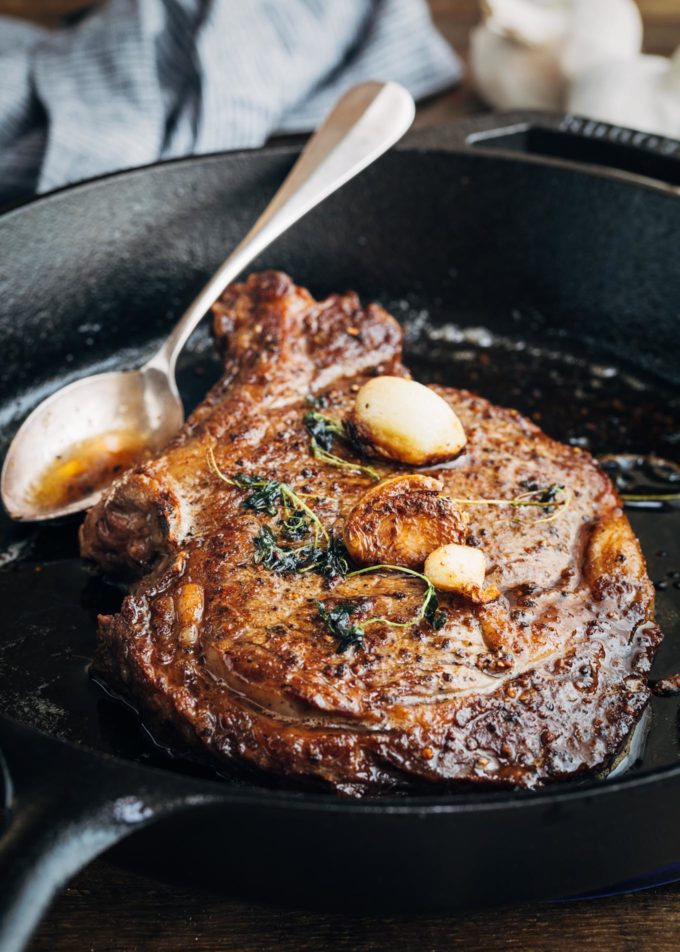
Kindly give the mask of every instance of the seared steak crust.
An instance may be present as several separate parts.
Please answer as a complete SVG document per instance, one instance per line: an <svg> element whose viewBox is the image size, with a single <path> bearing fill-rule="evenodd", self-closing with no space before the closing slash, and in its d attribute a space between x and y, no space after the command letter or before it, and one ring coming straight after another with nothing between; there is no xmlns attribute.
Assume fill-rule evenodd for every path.
<svg viewBox="0 0 680 952"><path fill-rule="evenodd" d="M223 474L255 474L285 482L306 496L326 527L341 535L346 516L371 483L369 478L313 459L303 421L310 394L321 399L325 413L338 419L350 409L359 386L375 373L403 375L399 325L377 305L363 307L352 293L317 302L283 274L268 272L231 287L214 309L214 334L225 365L224 376L161 456L123 476L88 515L81 533L82 554L104 567L137 576L119 614L100 618L96 668L155 725L169 726L194 755L209 761L238 763L277 775L318 782L351 794L435 781L531 786L608 767L648 702L647 674L661 635L653 622L653 591L638 544L610 481L587 453L554 441L513 410L499 408L468 392L436 388L463 421L469 444L455 462L427 470L444 483L444 494L456 498L508 498L555 482L567 486L572 501L550 522L539 521L540 510L470 506L465 541L483 547L489 566L488 580L503 593L495 602L477 606L454 594L440 596L448 620L438 632L427 624L401 629L379 624L367 628L364 647L341 654L319 619L317 604L358 603L357 619L378 616L406 622L417 613L424 589L419 579L382 572L328 582L313 572L281 576L253 562L254 536L272 518L243 508L244 491L221 480L209 463L210 449ZM408 470L386 461L371 461L384 477Z"/></svg>

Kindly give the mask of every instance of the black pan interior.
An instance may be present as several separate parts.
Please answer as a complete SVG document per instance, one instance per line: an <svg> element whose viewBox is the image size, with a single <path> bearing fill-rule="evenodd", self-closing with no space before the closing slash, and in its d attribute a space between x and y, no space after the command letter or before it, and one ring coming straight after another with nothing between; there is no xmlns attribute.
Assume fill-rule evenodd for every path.
<svg viewBox="0 0 680 952"><path fill-rule="evenodd" d="M392 153L328 201L270 249L257 265L283 268L318 295L349 288L387 305L405 323L410 364L419 378L467 387L533 416L552 436L577 442L596 453L627 454L642 460L627 476L638 484L672 488L677 473L649 462L650 453L671 462L680 460L680 371L676 358L680 275L674 241L680 226L680 202L669 194L573 171L487 156L412 152ZM5 444L29 408L52 389L91 370L139 364L264 205L293 161L289 150L207 157L120 175L63 192L6 215L0 223L0 437ZM116 608L121 592L96 578L77 560L76 519L44 527L13 526L4 516L0 528L0 709L47 732L91 748L184 771L197 770L172 760L145 735L134 714L91 682L87 671L93 648L96 612ZM674 508L632 511L658 590L658 616L667 636L653 673L660 677L680 671L680 518ZM628 767L631 775L678 763L678 700L658 697L647 737ZM198 401L219 371L204 327L181 360L180 387L188 409Z"/></svg>

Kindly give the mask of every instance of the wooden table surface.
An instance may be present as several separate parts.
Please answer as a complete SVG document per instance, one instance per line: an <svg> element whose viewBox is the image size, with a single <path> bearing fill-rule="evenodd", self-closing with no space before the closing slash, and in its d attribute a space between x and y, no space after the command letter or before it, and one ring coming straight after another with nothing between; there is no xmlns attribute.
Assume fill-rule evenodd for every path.
<svg viewBox="0 0 680 952"><path fill-rule="evenodd" d="M73 881L48 915L31 946L31 952L180 952L367 952L589 952L677 952L680 947L680 885L612 899L564 904L539 904L445 916L408 916L376 917L313 913L244 903L204 893L172 887L115 868L105 858L95 862Z"/></svg>
<svg viewBox="0 0 680 952"><path fill-rule="evenodd" d="M57 900L31 944L31 952L186 952L191 949L251 952L375 952L403 950L462 952L514 950L518 952L591 952L676 952L680 947L680 885L594 902L529 905L448 916L365 917L322 914L249 904L195 890L164 884L118 868L104 856L78 875ZM680 44L680 0L639 0L645 18L647 50L667 54ZM437 24L456 48L465 53L469 30L477 18L477 0L430 0ZM462 86L419 108L418 125L431 125L478 111L482 106L465 82ZM80 0L0 0L0 10L43 17L65 8L82 5Z"/></svg>

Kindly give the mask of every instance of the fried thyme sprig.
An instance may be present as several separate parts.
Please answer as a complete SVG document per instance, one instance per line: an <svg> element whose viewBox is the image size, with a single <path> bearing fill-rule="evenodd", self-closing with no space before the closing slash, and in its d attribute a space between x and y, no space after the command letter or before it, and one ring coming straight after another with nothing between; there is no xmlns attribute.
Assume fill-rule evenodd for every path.
<svg viewBox="0 0 680 952"><path fill-rule="evenodd" d="M401 623L395 622L382 616L375 617L363 622L364 627L378 623L385 623L391 627L402 628L415 627L425 619L435 630L439 630L446 621L446 613L440 609L435 587L428 577L421 573L407 567L383 563L352 571L347 575L348 579L379 571L391 571L417 578L424 582L426 587L422 603L418 612L410 621Z"/></svg>
<svg viewBox="0 0 680 952"><path fill-rule="evenodd" d="M481 506L523 508L525 507L534 508L553 509L554 511L548 516L534 520L534 524L545 524L553 521L570 505L572 498L571 492L564 486L559 484L552 484L547 487L536 489L511 499L477 498L464 498L448 497L453 504L461 506Z"/></svg>
<svg viewBox="0 0 680 952"><path fill-rule="evenodd" d="M345 425L340 421L335 420L315 410L309 410L304 417L304 424L310 436L310 448L314 458L334 466L358 473L363 473L377 482L381 476L373 466L355 463L344 459L331 452L336 438L346 442L357 448Z"/></svg>
<svg viewBox="0 0 680 952"><path fill-rule="evenodd" d="M356 603L346 602L330 607L321 601L317 602L319 615L327 630L338 642L337 649L339 653L343 653L350 647L362 648L367 627L377 624L384 624L390 627L405 629L415 627L426 620L435 630L440 630L446 620L446 613L440 608L435 588L431 581L423 574L406 567L388 564L377 564L350 572L346 577L351 578L379 571L393 571L417 578L425 582L426 588L419 610L413 618L406 622L396 622L384 616L375 616L358 623L352 622L351 617L360 609Z"/></svg>
<svg viewBox="0 0 680 952"><path fill-rule="evenodd" d="M345 576L349 570L349 556L342 540L326 529L316 514L289 484L253 475L241 474L229 477L220 470L216 462L213 449L209 446L208 453L209 465L214 474L228 485L251 491L243 500L242 506L256 513L274 516L280 513L280 535L291 541L301 541L313 531L313 539L296 546L282 542L270 526L262 526L254 540L255 546L254 562L279 574L305 573L313 571L328 579Z"/></svg>
<svg viewBox="0 0 680 952"><path fill-rule="evenodd" d="M318 517L289 484L254 475L240 474L230 477L224 474L217 465L212 447L208 447L208 458L211 469L216 476L229 485L253 491L243 500L242 506L255 512L275 516L281 510L284 518L282 523L284 532L291 538L300 538L311 524L313 529L316 543L320 534L326 542L330 542L330 536Z"/></svg>
<svg viewBox="0 0 680 952"><path fill-rule="evenodd" d="M281 542L269 526L262 526L255 540L255 564L260 564L267 569L281 575L302 574L312 571L328 579L346 576L349 566L348 557L342 540L332 535L329 536L328 545L322 546L312 543L295 546L291 546Z"/></svg>

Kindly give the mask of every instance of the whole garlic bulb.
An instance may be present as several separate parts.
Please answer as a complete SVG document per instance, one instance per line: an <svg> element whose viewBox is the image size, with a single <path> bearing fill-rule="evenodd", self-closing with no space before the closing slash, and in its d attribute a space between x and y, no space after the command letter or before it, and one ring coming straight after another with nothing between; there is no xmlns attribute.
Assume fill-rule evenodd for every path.
<svg viewBox="0 0 680 952"><path fill-rule="evenodd" d="M557 109L563 106L569 81L575 76L601 62L632 57L640 52L642 41L642 20L634 0L482 0L483 23L471 34L471 68L477 90L486 101L498 108L524 108Z"/></svg>
<svg viewBox="0 0 680 952"><path fill-rule="evenodd" d="M471 37L471 67L475 86L478 92L487 103L500 109L524 108L549 110L557 107L561 104L565 82L559 64L557 50L552 43L543 47L531 47L496 33L483 25L474 30Z"/></svg>
<svg viewBox="0 0 680 952"><path fill-rule="evenodd" d="M572 112L600 120L674 138L680 138L680 46L671 59L659 56L643 55L631 60L604 63L589 70L574 80L567 98L567 108Z"/></svg>
<svg viewBox="0 0 680 952"><path fill-rule="evenodd" d="M642 50L643 26L638 5L631 0L572 0L572 12L560 51L560 64L565 77L572 79L587 70L604 62L637 57Z"/></svg>

